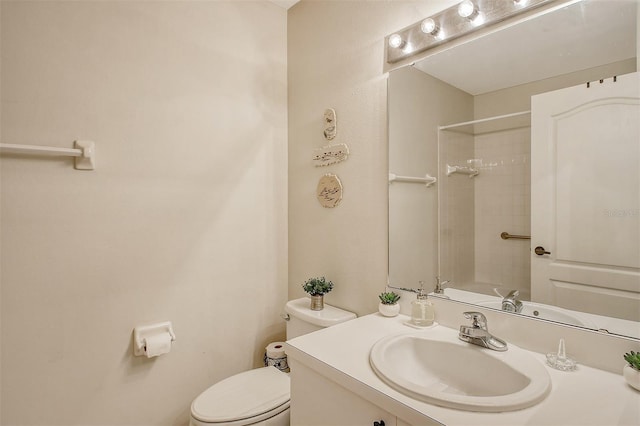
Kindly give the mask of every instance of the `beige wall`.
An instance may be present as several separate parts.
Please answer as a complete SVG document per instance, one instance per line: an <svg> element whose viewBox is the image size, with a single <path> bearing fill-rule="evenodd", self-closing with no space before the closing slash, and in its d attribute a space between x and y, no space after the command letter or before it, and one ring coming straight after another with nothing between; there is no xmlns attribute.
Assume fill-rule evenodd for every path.
<svg viewBox="0 0 640 426"><path fill-rule="evenodd" d="M288 18L289 167L289 298L304 296L301 285L310 276L324 275L335 282L335 288L326 298L327 302L353 311L360 315L375 311L378 303L377 295L383 290L387 280L387 193L388 187L386 93L386 76L383 72L384 37L390 33L453 4L451 0L395 1L338 1L304 0L289 10ZM315 168L311 161L312 152L326 143L322 135L322 112L331 106L337 111L338 133L335 142L349 144L351 155L347 161L323 168ZM318 180L325 173L336 173L344 184L344 199L336 209L324 209L315 198L315 190Z"/></svg>
<svg viewBox="0 0 640 426"><path fill-rule="evenodd" d="M1 240L2 262L2 424L162 425L187 423L191 399L215 381L257 365L267 343L284 337L284 326L279 314L287 296L286 11L268 2L2 2L2 143L37 144L71 147L75 138L93 139L97 146L97 171L74 171L71 160L2 156ZM134 325L161 320L172 320L177 337L171 353L151 360L132 356L131 334Z"/></svg>
<svg viewBox="0 0 640 426"><path fill-rule="evenodd" d="M388 105L389 113L389 170L399 175L424 177L426 173L438 177L438 126L453 123L473 120L473 96L445 83L413 67L405 67L392 72L389 77ZM460 183L468 185L469 179L448 179L442 170L437 184L427 188L423 184L409 183L393 183L389 185L389 282L395 286L417 288L419 281L424 281L426 290L431 291L435 285L435 278L438 274L438 192L449 193L442 188ZM464 228L473 229L473 209L452 209L443 219L452 226L443 231L450 237ZM452 153L452 147L441 144L439 149ZM415 297L407 294L403 301L409 301ZM448 200L444 199L443 208L449 206ZM464 238L466 245L474 239ZM467 144L467 150L472 150L472 144ZM450 141L444 133L444 142ZM460 270L460 264L456 262L456 269ZM454 279L447 275L443 279ZM468 200L473 203L473 196Z"/></svg>
<svg viewBox="0 0 640 426"><path fill-rule="evenodd" d="M484 118L523 111L531 110L531 96L576 85L584 84L589 81L594 81L604 78L635 72L636 68L636 59L629 59L584 70L516 86L482 94L474 97L474 103L475 119Z"/></svg>

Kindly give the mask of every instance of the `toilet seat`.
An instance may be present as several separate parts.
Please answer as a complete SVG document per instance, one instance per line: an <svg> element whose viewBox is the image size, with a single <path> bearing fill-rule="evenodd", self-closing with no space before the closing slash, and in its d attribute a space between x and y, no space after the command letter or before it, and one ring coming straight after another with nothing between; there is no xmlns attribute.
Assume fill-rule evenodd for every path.
<svg viewBox="0 0 640 426"><path fill-rule="evenodd" d="M270 418L288 409L290 402L290 377L273 366L269 366L243 372L218 382L206 390L195 399L191 406L191 416L200 422L209 424L244 425L256 423Z"/></svg>

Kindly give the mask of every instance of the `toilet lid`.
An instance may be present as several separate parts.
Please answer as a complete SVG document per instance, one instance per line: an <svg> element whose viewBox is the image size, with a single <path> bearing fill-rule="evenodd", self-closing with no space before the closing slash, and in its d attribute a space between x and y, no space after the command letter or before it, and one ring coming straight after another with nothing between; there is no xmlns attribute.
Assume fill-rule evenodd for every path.
<svg viewBox="0 0 640 426"><path fill-rule="evenodd" d="M232 376L213 385L205 391L192 402L191 414L200 421L213 423L237 421L262 415L278 408L282 411L285 407L280 407L289 402L290 396L290 381L289 376L272 366L246 371Z"/></svg>

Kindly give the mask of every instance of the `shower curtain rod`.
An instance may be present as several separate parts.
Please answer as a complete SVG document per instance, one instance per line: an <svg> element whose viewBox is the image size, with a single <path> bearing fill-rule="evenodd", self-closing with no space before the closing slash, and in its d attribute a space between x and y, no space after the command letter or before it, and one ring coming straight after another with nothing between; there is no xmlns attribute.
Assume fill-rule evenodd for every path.
<svg viewBox="0 0 640 426"><path fill-rule="evenodd" d="M514 117L530 114L532 112L530 110L518 112L502 115L484 118L466 122L452 124L438 127L439 130L446 130L467 125L471 125L483 123L488 122Z"/></svg>

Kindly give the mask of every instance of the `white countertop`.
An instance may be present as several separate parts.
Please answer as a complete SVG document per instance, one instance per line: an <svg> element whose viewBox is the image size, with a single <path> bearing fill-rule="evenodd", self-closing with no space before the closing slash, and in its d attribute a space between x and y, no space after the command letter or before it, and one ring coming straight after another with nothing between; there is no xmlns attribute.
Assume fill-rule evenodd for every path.
<svg viewBox="0 0 640 426"><path fill-rule="evenodd" d="M546 366L552 380L552 391L542 402L532 407L517 411L497 413L482 413L450 409L416 400L393 389L378 378L369 364L369 353L372 346L380 339L389 335L419 331L403 324L409 318L404 315L389 319L378 314L371 314L357 319L290 340L286 352L289 357L307 366L387 411L412 424L420 424L426 416L445 425L532 425L578 425L583 426L640 425L640 393L627 385L621 373L615 374L580 365L575 372L561 372L545 365L545 354L529 353ZM620 371L625 363L622 359ZM457 330L448 329L454 334Z"/></svg>

